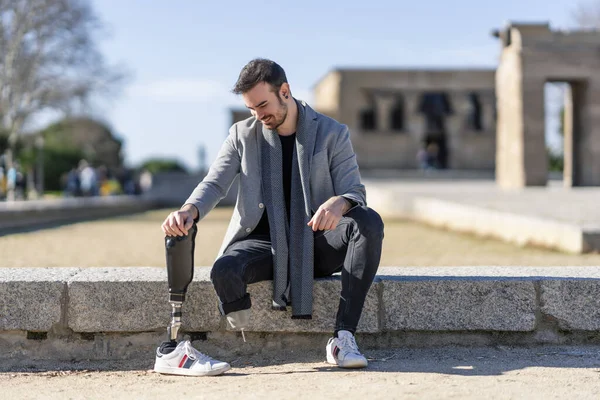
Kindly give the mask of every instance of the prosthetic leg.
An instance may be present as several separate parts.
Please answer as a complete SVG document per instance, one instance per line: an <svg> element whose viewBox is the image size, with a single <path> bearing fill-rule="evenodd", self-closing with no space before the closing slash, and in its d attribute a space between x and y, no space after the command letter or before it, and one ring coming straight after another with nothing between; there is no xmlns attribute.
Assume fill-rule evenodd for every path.
<svg viewBox="0 0 600 400"><path fill-rule="evenodd" d="M194 261L195 239L197 232L197 227L195 222L188 232L188 235L182 237L174 236L165 236L166 259L169 291L169 302L171 306L171 319L167 329L169 343L176 344L179 328L181 327L182 307L186 295L187 289L193 278L194 274Z"/></svg>
<svg viewBox="0 0 600 400"><path fill-rule="evenodd" d="M194 272L194 261L195 239L197 228L194 223L187 235L182 237L172 236L165 237L166 258L169 290L169 302L172 308L170 324L168 326L168 341L163 342L157 350L155 360L154 371L159 373L188 376L213 376L222 374L232 368L228 363L216 360L196 350L188 340L177 342L178 331L181 326L182 305L185 300L187 289L193 278Z"/></svg>

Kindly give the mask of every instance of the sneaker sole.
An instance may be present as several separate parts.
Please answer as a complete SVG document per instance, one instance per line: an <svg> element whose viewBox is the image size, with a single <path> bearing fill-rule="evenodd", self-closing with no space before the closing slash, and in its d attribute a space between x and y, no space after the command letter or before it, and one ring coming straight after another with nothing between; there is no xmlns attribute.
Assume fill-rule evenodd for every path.
<svg viewBox="0 0 600 400"><path fill-rule="evenodd" d="M356 369L360 368L364 368L368 366L368 363L363 362L359 361L356 361L352 362L346 362L338 363L338 366L341 368Z"/></svg>
<svg viewBox="0 0 600 400"><path fill-rule="evenodd" d="M328 356L327 360L327 364L335 365L341 368L346 368L353 369L364 368L368 366L368 362L364 363L359 361L352 363L354 362L349 362L341 363L334 361L336 360L331 360Z"/></svg>
<svg viewBox="0 0 600 400"><path fill-rule="evenodd" d="M332 365L336 365L341 368L364 368L368 366L368 362L355 361L353 362L341 362L336 361L334 357L332 356L330 351L327 351L327 363Z"/></svg>
<svg viewBox="0 0 600 400"><path fill-rule="evenodd" d="M175 367L167 367L155 366L154 371L158 373L171 375L190 376L215 376L220 375L230 370L232 366L228 366L217 370L205 371L201 371L186 369Z"/></svg>

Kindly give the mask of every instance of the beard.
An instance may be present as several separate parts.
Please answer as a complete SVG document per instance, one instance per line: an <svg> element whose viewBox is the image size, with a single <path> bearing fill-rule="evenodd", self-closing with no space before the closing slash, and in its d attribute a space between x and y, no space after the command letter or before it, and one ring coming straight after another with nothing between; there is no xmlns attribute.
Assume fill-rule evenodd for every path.
<svg viewBox="0 0 600 400"><path fill-rule="evenodd" d="M288 106L283 101L277 92L277 96L279 103L279 107L275 114L268 117L268 122L262 122L266 127L271 130L275 130L284 123L287 117L288 113Z"/></svg>

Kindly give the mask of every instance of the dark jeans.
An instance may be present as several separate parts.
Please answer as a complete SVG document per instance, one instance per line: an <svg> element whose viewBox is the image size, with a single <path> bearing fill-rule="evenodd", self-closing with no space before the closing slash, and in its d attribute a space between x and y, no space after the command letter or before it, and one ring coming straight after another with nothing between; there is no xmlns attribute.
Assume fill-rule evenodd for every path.
<svg viewBox="0 0 600 400"><path fill-rule="evenodd" d="M384 233L384 225L378 213L367 207L355 207L345 214L335 229L331 230L314 232L314 278L325 277L341 271L342 287L335 329L355 332L361 315L365 299L375 276L379 265ZM234 243L227 248L223 255L216 260L211 272L211 278L220 302L220 310L223 315L232 312L251 308L251 301L247 289L247 284L273 279L273 264L270 239L268 235L251 235L245 239Z"/></svg>

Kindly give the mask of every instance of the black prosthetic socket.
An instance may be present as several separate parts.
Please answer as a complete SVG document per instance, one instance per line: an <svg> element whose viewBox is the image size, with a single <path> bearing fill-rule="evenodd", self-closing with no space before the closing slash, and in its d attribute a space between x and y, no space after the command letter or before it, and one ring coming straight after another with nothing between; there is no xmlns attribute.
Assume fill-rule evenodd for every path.
<svg viewBox="0 0 600 400"><path fill-rule="evenodd" d="M165 236L166 259L169 291L169 302L172 308L171 315L171 320L168 329L168 340L175 343L181 322L182 313L181 311L187 290L188 286L192 282L194 271L194 261L195 239L197 231L196 223L192 225L186 236Z"/></svg>
<svg viewBox="0 0 600 400"><path fill-rule="evenodd" d="M169 291L169 301L184 302L188 284L192 281L194 272L194 260L195 238L197 231L197 227L194 223L188 232L188 235L180 237L176 236L165 236L166 257Z"/></svg>

